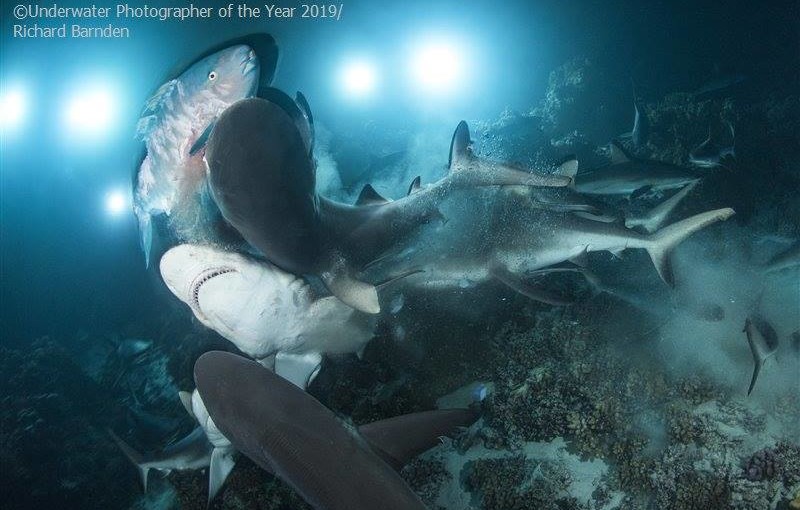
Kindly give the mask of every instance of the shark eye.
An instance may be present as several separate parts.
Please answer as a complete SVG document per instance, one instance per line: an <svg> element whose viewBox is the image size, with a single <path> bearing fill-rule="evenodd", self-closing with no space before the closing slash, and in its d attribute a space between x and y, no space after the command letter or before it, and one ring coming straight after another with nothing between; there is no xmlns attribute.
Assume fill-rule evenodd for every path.
<svg viewBox="0 0 800 510"><path fill-rule="evenodd" d="M208 79L211 81L213 81L217 78L217 74L215 71L211 71L208 75Z"/></svg>

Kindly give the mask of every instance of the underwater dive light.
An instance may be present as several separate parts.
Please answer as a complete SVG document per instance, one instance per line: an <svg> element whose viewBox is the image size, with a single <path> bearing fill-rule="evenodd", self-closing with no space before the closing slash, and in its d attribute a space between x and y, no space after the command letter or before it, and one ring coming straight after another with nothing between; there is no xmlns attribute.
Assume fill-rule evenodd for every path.
<svg viewBox="0 0 800 510"><path fill-rule="evenodd" d="M111 92L106 88L97 87L81 91L74 96L68 104L65 113L65 121L70 131L86 135L97 135L105 132L110 125L114 117L115 105Z"/></svg>
<svg viewBox="0 0 800 510"><path fill-rule="evenodd" d="M362 97L368 96L374 91L377 81L377 73L376 69L372 64L365 60L353 60L345 65L341 70L340 79L341 84L345 92L351 96Z"/></svg>
<svg viewBox="0 0 800 510"><path fill-rule="evenodd" d="M453 91L457 83L463 76L463 69L462 56L454 45L445 41L434 41L419 47L413 52L410 71L417 85L428 92L442 93Z"/></svg>
<svg viewBox="0 0 800 510"><path fill-rule="evenodd" d="M106 211L113 216L117 216L127 209L129 201L124 193L118 190L112 190L106 195L105 204Z"/></svg>
<svg viewBox="0 0 800 510"><path fill-rule="evenodd" d="M21 124L26 108L26 99L21 89L15 87L14 89L6 90L0 98L0 127L4 130L17 127Z"/></svg>

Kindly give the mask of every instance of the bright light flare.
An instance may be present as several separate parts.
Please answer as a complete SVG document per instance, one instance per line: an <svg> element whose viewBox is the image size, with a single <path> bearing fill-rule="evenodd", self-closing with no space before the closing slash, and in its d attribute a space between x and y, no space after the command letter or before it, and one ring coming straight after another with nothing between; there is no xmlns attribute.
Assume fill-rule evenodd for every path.
<svg viewBox="0 0 800 510"><path fill-rule="evenodd" d="M421 46L412 54L411 67L410 71L417 85L427 91L441 93L455 91L464 74L463 63L463 57L454 44L438 41Z"/></svg>
<svg viewBox="0 0 800 510"><path fill-rule="evenodd" d="M26 97L20 89L11 89L4 92L0 98L0 128L5 129L13 128L18 126L22 123L26 110Z"/></svg>
<svg viewBox="0 0 800 510"><path fill-rule="evenodd" d="M108 192L105 198L105 208L108 214L112 216L118 216L126 210L129 209L129 201L126 194L118 190L113 190Z"/></svg>
<svg viewBox="0 0 800 510"><path fill-rule="evenodd" d="M375 89L378 80L376 67L366 61L361 60L350 62L344 66L341 71L340 78L341 85L345 92L352 96L359 97L369 96Z"/></svg>
<svg viewBox="0 0 800 510"><path fill-rule="evenodd" d="M115 115L115 101L109 90L101 88L97 88L79 92L68 102L65 113L65 119L67 127L71 133L90 135L98 135L107 131L111 125Z"/></svg>

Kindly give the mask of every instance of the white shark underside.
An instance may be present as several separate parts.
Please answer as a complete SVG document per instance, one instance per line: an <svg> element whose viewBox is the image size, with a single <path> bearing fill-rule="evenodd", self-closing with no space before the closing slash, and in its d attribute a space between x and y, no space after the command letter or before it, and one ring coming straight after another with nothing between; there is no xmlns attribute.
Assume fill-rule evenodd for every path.
<svg viewBox="0 0 800 510"><path fill-rule="evenodd" d="M349 307L334 297L317 297L305 281L268 263L216 248L192 245L182 245L171 249L162 257L160 267L162 276L169 290L187 304L199 321L233 343L238 349L269 367L302 387L312 378L323 353L358 353L373 336L374 318Z"/></svg>

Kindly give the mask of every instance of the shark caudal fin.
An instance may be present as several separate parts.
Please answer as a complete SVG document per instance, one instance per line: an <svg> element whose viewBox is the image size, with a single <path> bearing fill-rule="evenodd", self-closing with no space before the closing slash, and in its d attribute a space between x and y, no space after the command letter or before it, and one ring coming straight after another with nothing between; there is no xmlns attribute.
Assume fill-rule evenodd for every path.
<svg viewBox="0 0 800 510"><path fill-rule="evenodd" d="M571 179L563 175L553 174L542 174L528 171L519 167L500 162L489 161L474 155L468 125L464 120L458 124L451 141L449 164L450 178L458 185L463 187L498 186L512 185L533 186L564 187L570 184Z"/></svg>
<svg viewBox="0 0 800 510"><path fill-rule="evenodd" d="M697 184L699 180L690 183L666 200L662 202L640 217L630 217L625 220L626 227L631 228L640 226L649 233L655 232L663 226L672 214L677 206L689 193Z"/></svg>
<svg viewBox="0 0 800 510"><path fill-rule="evenodd" d="M473 424L479 417L479 413L471 409L443 409L402 415L362 425L358 429L360 434L375 453L396 470L400 470L407 463L418 455L440 443L442 437L453 434L460 428L466 428Z"/></svg>
<svg viewBox="0 0 800 510"><path fill-rule="evenodd" d="M145 463L145 461L142 455L127 444L110 429L106 430L120 449L130 461L136 467L140 474L141 479L144 492L147 492L147 480L149 468Z"/></svg>
<svg viewBox="0 0 800 510"><path fill-rule="evenodd" d="M698 214L672 224L654 233L646 239L644 247L650 256L657 271L662 280L670 286L674 286L674 279L669 259L670 251L692 234L714 223L728 219L734 214L734 210L730 208L724 208Z"/></svg>
<svg viewBox="0 0 800 510"><path fill-rule="evenodd" d="M748 342L753 356L754 364L754 368L747 394L749 396L753 390L761 370L767 359L775 353L778 347L778 337L776 331L768 322L757 315L753 315L746 318L743 330L746 334Z"/></svg>

